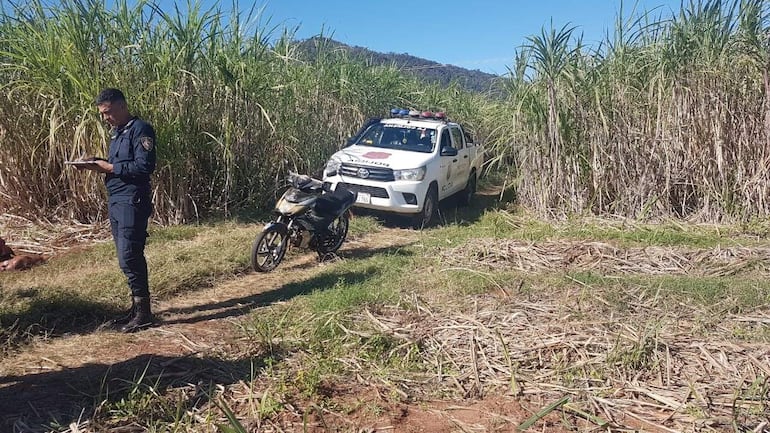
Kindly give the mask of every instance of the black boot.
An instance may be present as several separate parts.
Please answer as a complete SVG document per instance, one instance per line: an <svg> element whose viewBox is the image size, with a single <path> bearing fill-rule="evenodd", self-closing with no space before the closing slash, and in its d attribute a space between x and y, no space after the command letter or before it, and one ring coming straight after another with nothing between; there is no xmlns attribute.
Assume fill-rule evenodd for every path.
<svg viewBox="0 0 770 433"><path fill-rule="evenodd" d="M152 325L154 320L151 310L149 295L148 297L137 297L133 297L134 307L134 314L127 324L120 328L120 331L124 333L131 333L148 327Z"/></svg>
<svg viewBox="0 0 770 433"><path fill-rule="evenodd" d="M136 305L134 301L134 296L131 299L131 305L130 309L112 321L112 325L125 325L134 317Z"/></svg>

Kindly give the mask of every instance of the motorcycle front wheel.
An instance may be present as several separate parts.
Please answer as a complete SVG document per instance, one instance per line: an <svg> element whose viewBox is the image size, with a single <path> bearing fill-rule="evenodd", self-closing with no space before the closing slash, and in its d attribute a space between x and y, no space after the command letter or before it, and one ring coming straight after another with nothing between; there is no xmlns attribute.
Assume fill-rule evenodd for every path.
<svg viewBox="0 0 770 433"><path fill-rule="evenodd" d="M274 269L280 264L283 259L288 247L288 231L285 225L278 224L266 226L263 230L256 238L253 244L251 254L251 265L254 270L260 272L268 272Z"/></svg>
<svg viewBox="0 0 770 433"><path fill-rule="evenodd" d="M317 249L319 255L323 256L324 255L335 252L341 247L346 238L349 226L349 212L344 212L343 214L332 221L328 228L328 233L325 238L319 244Z"/></svg>

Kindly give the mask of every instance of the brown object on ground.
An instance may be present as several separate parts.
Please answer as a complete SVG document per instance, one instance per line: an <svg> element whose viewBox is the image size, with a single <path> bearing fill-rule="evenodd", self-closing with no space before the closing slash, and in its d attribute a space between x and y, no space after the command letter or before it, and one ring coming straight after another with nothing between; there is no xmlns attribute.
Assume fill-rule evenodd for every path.
<svg viewBox="0 0 770 433"><path fill-rule="evenodd" d="M9 259L4 261L0 262L0 271L25 270L30 268L45 261L45 258L41 255L16 255Z"/></svg>
<svg viewBox="0 0 770 433"><path fill-rule="evenodd" d="M5 239L0 238L0 271L21 270L29 269L30 268L45 261L45 257L41 254L32 255L26 254L21 254L17 255L6 243Z"/></svg>
<svg viewBox="0 0 770 433"><path fill-rule="evenodd" d="M11 248L7 246L4 239L0 237L0 260L6 260L12 257L13 257L14 254Z"/></svg>

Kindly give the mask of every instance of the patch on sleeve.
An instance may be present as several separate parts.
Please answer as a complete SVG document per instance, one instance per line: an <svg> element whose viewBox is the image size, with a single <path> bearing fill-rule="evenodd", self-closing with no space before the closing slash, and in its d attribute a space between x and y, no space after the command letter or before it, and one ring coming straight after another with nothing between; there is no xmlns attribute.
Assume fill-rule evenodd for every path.
<svg viewBox="0 0 770 433"><path fill-rule="evenodd" d="M144 137L140 137L140 142L143 148L148 152L152 150L154 146L154 141L152 137L146 136L142 136Z"/></svg>

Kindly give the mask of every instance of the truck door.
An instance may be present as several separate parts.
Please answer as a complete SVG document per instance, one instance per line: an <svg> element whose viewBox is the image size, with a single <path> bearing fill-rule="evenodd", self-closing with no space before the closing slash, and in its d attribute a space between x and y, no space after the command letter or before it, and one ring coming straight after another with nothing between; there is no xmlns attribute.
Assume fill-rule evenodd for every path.
<svg viewBox="0 0 770 433"><path fill-rule="evenodd" d="M453 188L452 192L456 192L464 188L470 175L471 164L470 151L465 144L465 136L459 126L452 125L450 129L454 148L458 150L457 161L453 169Z"/></svg>
<svg viewBox="0 0 770 433"><path fill-rule="evenodd" d="M441 150L448 147L452 148L452 141L450 132L448 128L444 128L440 130L440 135L438 139L440 156L440 178L438 179L439 189L439 199L442 199L452 194L454 186L453 186L455 166L458 160L457 156L443 155L441 154Z"/></svg>

